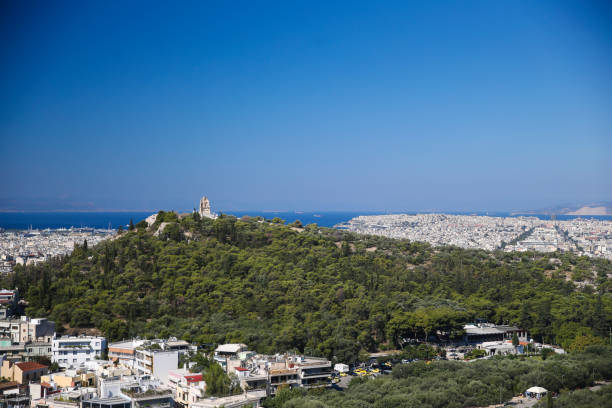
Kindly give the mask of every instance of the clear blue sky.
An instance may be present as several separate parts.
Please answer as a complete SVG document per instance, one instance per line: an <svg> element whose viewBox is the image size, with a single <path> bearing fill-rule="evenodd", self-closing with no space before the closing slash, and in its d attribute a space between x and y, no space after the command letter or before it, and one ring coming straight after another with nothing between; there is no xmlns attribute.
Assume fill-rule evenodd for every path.
<svg viewBox="0 0 612 408"><path fill-rule="evenodd" d="M5 1L0 3L0 175L0 208L190 209L204 193L212 199L214 209L353 210L495 210L530 209L563 203L612 200L612 3L582 1L483 1L313 2L269 2Z"/></svg>

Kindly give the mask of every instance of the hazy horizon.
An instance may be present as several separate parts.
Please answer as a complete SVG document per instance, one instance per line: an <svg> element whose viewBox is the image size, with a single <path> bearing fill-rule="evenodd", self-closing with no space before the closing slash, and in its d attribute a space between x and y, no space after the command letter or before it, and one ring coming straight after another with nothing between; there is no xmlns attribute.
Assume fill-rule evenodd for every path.
<svg viewBox="0 0 612 408"><path fill-rule="evenodd" d="M386 209L382 208L366 209L352 209L292 208L228 208L212 207L213 212L223 212L244 213L248 212L261 213L298 213L302 212L309 213L323 212L328 213L340 213L344 212L349 213L356 213L360 212L367 213L402 213L400 212L413 213L421 212L428 213L432 212L465 213L471 212L478 213L500 213L549 211L556 208L576 207L591 206L589 207L602 206L612 206L612 201L603 201L605 202L587 203L563 203L559 205L553 205L545 207L533 208L497 209L478 208L464 209L442 208L431 207L429 208L404 208ZM123 209L83 208L76 208L22 209L0 208L0 213L135 213L142 212L175 211L181 213L190 212L197 208L196 204L191 208L179 208Z"/></svg>

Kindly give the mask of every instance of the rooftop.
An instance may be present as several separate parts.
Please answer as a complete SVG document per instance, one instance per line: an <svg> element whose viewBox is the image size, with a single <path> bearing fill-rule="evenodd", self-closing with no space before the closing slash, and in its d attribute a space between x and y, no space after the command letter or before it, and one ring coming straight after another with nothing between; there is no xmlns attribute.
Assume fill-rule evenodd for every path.
<svg viewBox="0 0 612 408"><path fill-rule="evenodd" d="M92 403L104 405L122 404L126 403L130 403L130 400L119 396L113 396L115 397L99 398L94 398L87 401Z"/></svg>
<svg viewBox="0 0 612 408"><path fill-rule="evenodd" d="M184 340L176 340L174 341L169 341L165 344L170 347L183 346L189 346L190 344L190 343Z"/></svg>
<svg viewBox="0 0 612 408"><path fill-rule="evenodd" d="M464 329L468 335L474 335L500 334L515 331L520 331L517 327L505 325L498 325L487 323L483 323L478 325L470 324L464 325Z"/></svg>
<svg viewBox="0 0 612 408"><path fill-rule="evenodd" d="M74 341L85 340L105 340L105 337L95 336L62 336L60 337L56 337L55 340L65 341L69 341L74 340Z"/></svg>
<svg viewBox="0 0 612 408"><path fill-rule="evenodd" d="M247 348L248 347L244 344L222 344L217 347L216 352L227 353L237 353Z"/></svg>
<svg viewBox="0 0 612 408"><path fill-rule="evenodd" d="M208 408L219 407L223 406L227 408L231 408L241 406L241 403L245 401L256 401L267 396L265 391L254 391L246 394L242 394L233 396L218 398L212 397L203 399L191 405L195 408Z"/></svg>
<svg viewBox="0 0 612 408"><path fill-rule="evenodd" d="M45 369L49 367L35 362L22 362L20 363L15 363L15 365L21 369L23 371L28 371L40 369Z"/></svg>
<svg viewBox="0 0 612 408"><path fill-rule="evenodd" d="M144 343L144 340L141 340L133 339L131 340L125 340L117 342L111 343L107 346L110 348L133 349L134 349Z"/></svg>

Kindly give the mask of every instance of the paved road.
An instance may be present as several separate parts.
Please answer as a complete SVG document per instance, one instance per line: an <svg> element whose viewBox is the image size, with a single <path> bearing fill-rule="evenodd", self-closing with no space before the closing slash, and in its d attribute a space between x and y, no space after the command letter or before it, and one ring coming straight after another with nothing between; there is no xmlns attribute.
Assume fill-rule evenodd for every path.
<svg viewBox="0 0 612 408"><path fill-rule="evenodd" d="M346 389L351 380L352 379L356 377L348 375L345 377L340 377L340 382L336 384L335 385L342 390Z"/></svg>

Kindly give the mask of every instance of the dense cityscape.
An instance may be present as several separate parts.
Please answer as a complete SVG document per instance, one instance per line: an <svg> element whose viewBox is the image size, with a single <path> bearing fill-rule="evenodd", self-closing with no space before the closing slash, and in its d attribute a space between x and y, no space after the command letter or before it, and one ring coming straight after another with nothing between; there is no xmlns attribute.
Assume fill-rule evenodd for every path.
<svg viewBox="0 0 612 408"><path fill-rule="evenodd" d="M30 265L45 261L56 256L70 254L74 248L75 244L83 245L85 241L92 246L113 235L117 231L106 229L80 228L63 228L54 229L15 231L0 231L0 272L5 274L11 272L15 265Z"/></svg>
<svg viewBox="0 0 612 408"><path fill-rule="evenodd" d="M396 214L392 215L359 216L337 227L359 233L427 242L433 245L453 245L465 248L477 248L489 250L520 251L539 251L544 252L565 251L590 256L612 259L612 221L581 218L569 220L541 220L535 217L498 217L440 214L419 214L415 215Z"/></svg>

